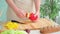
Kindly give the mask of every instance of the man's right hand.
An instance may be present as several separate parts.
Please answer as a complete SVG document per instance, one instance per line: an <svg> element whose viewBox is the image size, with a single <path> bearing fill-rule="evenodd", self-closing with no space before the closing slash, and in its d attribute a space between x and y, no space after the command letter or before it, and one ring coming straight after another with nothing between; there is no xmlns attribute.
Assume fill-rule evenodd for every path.
<svg viewBox="0 0 60 34"><path fill-rule="evenodd" d="M21 9L16 9L18 10L15 10L16 15L20 18L25 19L26 17L26 11L25 11Z"/></svg>

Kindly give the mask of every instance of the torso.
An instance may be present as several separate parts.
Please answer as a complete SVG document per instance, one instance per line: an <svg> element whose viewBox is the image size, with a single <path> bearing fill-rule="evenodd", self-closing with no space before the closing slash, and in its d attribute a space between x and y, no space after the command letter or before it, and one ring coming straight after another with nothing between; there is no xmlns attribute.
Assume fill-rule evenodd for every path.
<svg viewBox="0 0 60 34"><path fill-rule="evenodd" d="M35 9L34 1L32 0L13 0L17 7L22 9L28 12L32 12L35 13L36 12ZM7 19L10 20L21 20L21 19L17 17L13 10L9 7L7 13Z"/></svg>
<svg viewBox="0 0 60 34"><path fill-rule="evenodd" d="M32 11L33 9L33 0L16 0L18 1L14 0L15 3L17 7L27 11Z"/></svg>

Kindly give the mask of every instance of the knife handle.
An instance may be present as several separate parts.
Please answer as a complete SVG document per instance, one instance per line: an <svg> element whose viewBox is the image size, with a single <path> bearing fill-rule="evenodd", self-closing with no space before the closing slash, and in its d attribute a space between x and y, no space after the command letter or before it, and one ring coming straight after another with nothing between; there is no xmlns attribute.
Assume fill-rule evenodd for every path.
<svg viewBox="0 0 60 34"><path fill-rule="evenodd" d="M11 22L19 23L20 24L25 24L23 23L15 20L11 20Z"/></svg>

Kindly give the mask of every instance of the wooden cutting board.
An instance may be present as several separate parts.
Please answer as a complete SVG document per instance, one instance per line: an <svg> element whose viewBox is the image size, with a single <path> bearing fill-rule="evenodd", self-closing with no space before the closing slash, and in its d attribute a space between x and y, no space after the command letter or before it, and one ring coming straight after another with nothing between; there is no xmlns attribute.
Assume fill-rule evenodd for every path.
<svg viewBox="0 0 60 34"><path fill-rule="evenodd" d="M52 21L48 19L42 18L40 18L40 19L34 22L28 21L30 20L25 21L21 21L19 22L24 22L26 24L17 24L20 26L18 26L17 30L23 30L27 29L34 30L39 30L45 27L54 26L55 22ZM3 30L7 30L4 26ZM2 24L1 23L1 25L2 25Z"/></svg>
<svg viewBox="0 0 60 34"><path fill-rule="evenodd" d="M27 24L19 24L19 25L18 29L21 30L29 29L32 30L41 29L45 27L53 26L55 22L52 21L48 19L42 18L40 18L40 19L34 22L28 21L29 20L25 21L21 21L21 22L25 22Z"/></svg>

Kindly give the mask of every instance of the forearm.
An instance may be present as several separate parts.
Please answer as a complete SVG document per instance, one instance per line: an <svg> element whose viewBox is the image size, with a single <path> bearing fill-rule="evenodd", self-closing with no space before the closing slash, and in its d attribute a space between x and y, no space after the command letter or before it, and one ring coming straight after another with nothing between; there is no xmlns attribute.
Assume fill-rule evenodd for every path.
<svg viewBox="0 0 60 34"><path fill-rule="evenodd" d="M13 0L6 0L6 1L11 8L15 11L19 8L14 4Z"/></svg>
<svg viewBox="0 0 60 34"><path fill-rule="evenodd" d="M6 0L6 1L8 4L16 14L20 19L21 17L26 16L21 12L23 11L25 11L17 7L13 1L14 0Z"/></svg>
<svg viewBox="0 0 60 34"><path fill-rule="evenodd" d="M40 0L34 0L36 11L39 11L40 9Z"/></svg>

